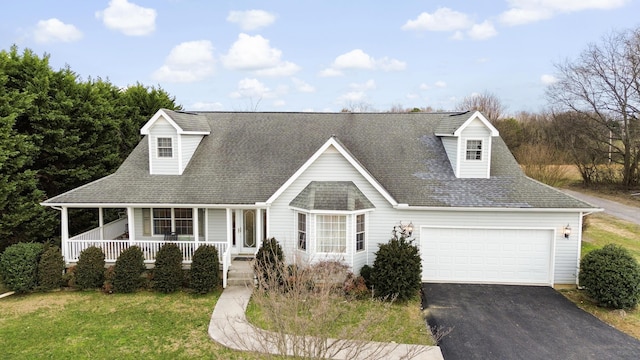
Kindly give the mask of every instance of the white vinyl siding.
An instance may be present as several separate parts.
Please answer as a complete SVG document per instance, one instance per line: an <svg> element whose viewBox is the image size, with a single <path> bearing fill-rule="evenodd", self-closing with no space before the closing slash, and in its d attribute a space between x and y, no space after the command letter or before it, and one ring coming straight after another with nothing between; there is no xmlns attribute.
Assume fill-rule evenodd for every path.
<svg viewBox="0 0 640 360"><path fill-rule="evenodd" d="M180 135L180 154L181 158L180 167L180 175L185 170L197 148L203 138L203 135Z"/></svg>
<svg viewBox="0 0 640 360"><path fill-rule="evenodd" d="M459 162L458 159L458 137L442 137L441 140L446 153L455 175L457 176L458 169L457 167Z"/></svg>
<svg viewBox="0 0 640 360"><path fill-rule="evenodd" d="M457 176L461 178L489 178L491 138L489 130L480 120L476 119L467 125L461 133L460 142L461 151L459 155L459 173ZM482 141L482 146L480 159L467 159L467 147L468 141Z"/></svg>
<svg viewBox="0 0 640 360"><path fill-rule="evenodd" d="M216 242L227 242L226 217L226 209L208 209L208 240Z"/></svg>
<svg viewBox="0 0 640 360"><path fill-rule="evenodd" d="M179 174L178 139L178 135L176 129L165 120L161 118L154 123L150 130L149 141L149 152L150 170L151 174L175 175ZM173 150L172 153L172 157L158 157L158 140L163 138L170 138Z"/></svg>
<svg viewBox="0 0 640 360"><path fill-rule="evenodd" d="M281 195L269 208L270 232L269 236L275 237L282 244L288 259L316 261L331 259L341 260L353 267L354 272L358 273L363 264L372 264L375 257L373 253L378 250L377 244L389 241L393 222L389 219L397 219L397 214L386 199L339 153L335 149L331 148L322 155L292 184ZM316 233L315 222L311 220L315 214L308 215L307 254L297 251L297 214L289 207L289 203L308 185L310 181L352 181L375 206L375 210L366 213L368 225L366 236L367 244L364 251L356 252L354 243L355 233L355 214L348 214L347 229L351 241L344 254L326 254L314 256L316 245L311 236Z"/></svg>

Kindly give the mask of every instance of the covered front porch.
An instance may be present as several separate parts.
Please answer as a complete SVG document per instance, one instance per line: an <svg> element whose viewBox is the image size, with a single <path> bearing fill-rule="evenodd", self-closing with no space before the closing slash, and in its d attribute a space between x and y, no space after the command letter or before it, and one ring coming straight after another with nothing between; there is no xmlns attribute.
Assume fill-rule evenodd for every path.
<svg viewBox="0 0 640 360"><path fill-rule="evenodd" d="M190 266L195 251L200 245L214 245L218 251L222 271L223 287L226 287L229 269L232 265L232 258L237 255L254 256L267 232L266 209L257 207L219 208L179 207L127 207L122 210L118 219L105 223L105 208L98 207L98 227L73 236L69 236L69 208L64 206L56 209L61 210L61 247L66 265L71 265L77 262L82 251L93 245L102 249L107 263L115 263L122 251L132 246L139 246L143 253L145 263L153 266L158 250L167 242L176 244L182 252L183 265Z"/></svg>

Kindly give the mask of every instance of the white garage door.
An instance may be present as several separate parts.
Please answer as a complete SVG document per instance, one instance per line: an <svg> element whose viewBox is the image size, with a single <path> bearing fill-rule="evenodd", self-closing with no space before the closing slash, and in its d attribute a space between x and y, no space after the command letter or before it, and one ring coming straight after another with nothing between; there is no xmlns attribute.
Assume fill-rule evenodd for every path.
<svg viewBox="0 0 640 360"><path fill-rule="evenodd" d="M552 244L553 230L509 229L462 229L440 228L421 228L421 247L423 274L422 281L444 282L522 284L551 284Z"/></svg>

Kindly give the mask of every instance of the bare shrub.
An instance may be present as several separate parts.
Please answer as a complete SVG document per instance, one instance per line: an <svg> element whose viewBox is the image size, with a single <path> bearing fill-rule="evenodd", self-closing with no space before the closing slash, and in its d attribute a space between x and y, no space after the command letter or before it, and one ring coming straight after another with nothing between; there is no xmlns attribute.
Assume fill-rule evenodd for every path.
<svg viewBox="0 0 640 360"><path fill-rule="evenodd" d="M371 341L381 333L390 331L382 326L386 311L361 315L356 324L349 326L338 326L354 316L353 311L344 295L343 287L350 272L347 266L342 263L334 261L325 261L310 265L288 266L283 286L278 274L258 276L259 281L272 281L268 284L258 284L252 296L252 304L261 311L262 317L270 320L266 330L256 330L258 339L246 340L259 343L262 352L283 354L303 358L354 358L383 359L392 351L396 350L398 345ZM411 358L424 351L425 347L405 345L406 349L406 358ZM392 306L391 302L383 302L384 307ZM381 301L373 299L368 301Z"/></svg>

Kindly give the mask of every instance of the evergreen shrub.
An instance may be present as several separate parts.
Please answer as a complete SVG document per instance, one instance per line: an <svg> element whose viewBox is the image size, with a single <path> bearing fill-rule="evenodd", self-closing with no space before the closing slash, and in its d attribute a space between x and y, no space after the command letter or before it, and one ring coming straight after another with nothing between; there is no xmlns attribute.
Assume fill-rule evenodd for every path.
<svg viewBox="0 0 640 360"><path fill-rule="evenodd" d="M165 243L159 250L156 256L155 266L153 272L153 289L165 293L169 293L174 292L179 289L183 281L182 262L182 254L180 248L174 243Z"/></svg>
<svg viewBox="0 0 640 360"><path fill-rule="evenodd" d="M194 253L188 280L191 288L198 293L205 294L215 289L220 284L219 267L219 255L215 246L211 245L200 245Z"/></svg>
<svg viewBox="0 0 640 360"><path fill-rule="evenodd" d="M98 247L92 246L85 249L80 253L75 273L75 284L81 289L93 289L102 287L104 281L105 263L105 255L102 249Z"/></svg>
<svg viewBox="0 0 640 360"><path fill-rule="evenodd" d="M22 242L7 247L0 257L0 274L2 277L2 281L9 290L21 293L33 290L37 287L37 274L39 258L43 250L43 245L39 243L28 243Z"/></svg>
<svg viewBox="0 0 640 360"><path fill-rule="evenodd" d="M120 293L129 293L134 292L142 286L144 279L142 276L146 269L144 262L144 257L141 249L137 246L132 246L122 251L115 264L114 271L114 279L113 281L114 291Z"/></svg>
<svg viewBox="0 0 640 360"><path fill-rule="evenodd" d="M376 256L371 273L371 281L376 296L385 299L394 299L401 302L408 300L414 297L418 294L421 287L421 259L419 251L416 245L410 240L403 236L394 236L387 244L380 244Z"/></svg>
<svg viewBox="0 0 640 360"><path fill-rule="evenodd" d="M38 285L41 290L50 290L59 289L60 287L65 264L59 247L55 246L48 246L41 255L38 267Z"/></svg>
<svg viewBox="0 0 640 360"><path fill-rule="evenodd" d="M602 306L620 309L625 308L634 308L640 300L640 265L627 249L614 244L609 244L600 249L593 250L582 259L580 263L579 284L584 287L588 295Z"/></svg>
<svg viewBox="0 0 640 360"><path fill-rule="evenodd" d="M284 254L281 246L275 238L270 238L263 241L261 246L256 254L254 266L254 270L258 281L258 285L263 288L273 288L283 285L285 272L284 259Z"/></svg>

